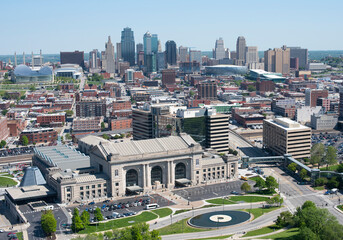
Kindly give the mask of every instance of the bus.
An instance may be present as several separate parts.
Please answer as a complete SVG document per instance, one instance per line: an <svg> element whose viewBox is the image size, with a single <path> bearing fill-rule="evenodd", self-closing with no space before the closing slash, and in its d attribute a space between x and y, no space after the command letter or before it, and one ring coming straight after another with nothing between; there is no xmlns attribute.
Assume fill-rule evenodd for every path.
<svg viewBox="0 0 343 240"><path fill-rule="evenodd" d="M153 204L147 204L144 209L147 210L159 208L159 205L155 203Z"/></svg>

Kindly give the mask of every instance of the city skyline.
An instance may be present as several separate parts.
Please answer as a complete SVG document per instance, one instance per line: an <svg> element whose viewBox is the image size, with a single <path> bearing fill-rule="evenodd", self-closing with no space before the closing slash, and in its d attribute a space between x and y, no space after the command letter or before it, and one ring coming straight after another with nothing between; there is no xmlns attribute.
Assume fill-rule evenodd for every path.
<svg viewBox="0 0 343 240"><path fill-rule="evenodd" d="M343 49L339 40L343 35L339 30L340 17L339 10L343 5L340 1L331 0L324 5L316 1L308 2L299 2L291 1L286 5L272 1L263 1L263 3L251 1L242 3L234 2L218 1L214 4L204 6L205 1L176 1L171 4L161 4L156 1L152 1L148 4L137 1L117 3L107 1L102 5L88 1L63 2L53 7L45 1L35 1L35 5L27 2L18 3L14 2L7 2L3 4L5 9L16 9L15 19L12 11L5 11L2 18L7 20L5 33L7 37L3 38L0 47L0 55L32 51L37 52L41 49L46 53L56 53L77 50L88 52L94 49L103 49L103 43L110 35L113 43L120 42L122 28L129 27L134 31L135 43L140 43L145 32L149 31L158 34L163 47L168 40L174 40L178 46L194 47L195 50L210 51L213 47L213 42L221 36L227 48L234 49L237 37L244 36L249 46L256 46L261 50L283 46L299 46L313 50L338 50ZM94 11L92 17L95 21L87 21L83 13L99 7L99 11ZM141 14L154 5L154 14ZM130 9L130 17L127 17L127 11L114 11L119 7L125 9ZM75 12L79 13L80 19L76 20ZM85 20L88 24L81 24ZM335 34L335 38L328 38ZM266 31L269 35L266 40ZM177 16L188 16L183 18ZM59 16L59 12L64 14ZM215 10L216 14L212 15Z"/></svg>

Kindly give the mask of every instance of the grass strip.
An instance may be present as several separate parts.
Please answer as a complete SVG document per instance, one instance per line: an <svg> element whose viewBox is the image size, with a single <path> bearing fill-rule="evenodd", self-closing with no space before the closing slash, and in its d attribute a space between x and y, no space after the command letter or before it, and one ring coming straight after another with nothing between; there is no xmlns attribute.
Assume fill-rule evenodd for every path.
<svg viewBox="0 0 343 240"><path fill-rule="evenodd" d="M156 214L161 218L168 216L168 215L172 214L172 210L169 208L159 208L161 209L152 210L152 212Z"/></svg>

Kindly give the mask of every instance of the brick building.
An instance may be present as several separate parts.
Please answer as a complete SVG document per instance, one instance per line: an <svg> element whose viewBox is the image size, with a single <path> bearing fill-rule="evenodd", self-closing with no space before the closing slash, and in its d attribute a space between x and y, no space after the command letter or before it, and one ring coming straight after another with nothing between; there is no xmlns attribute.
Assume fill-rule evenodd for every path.
<svg viewBox="0 0 343 240"><path fill-rule="evenodd" d="M52 114L44 114L37 116L37 123L41 125L39 126L50 126L51 124L56 125L56 123L59 123L64 124L62 123L66 122L66 114L64 113L56 113Z"/></svg>
<svg viewBox="0 0 343 240"><path fill-rule="evenodd" d="M125 129L132 128L132 118L117 118L119 119L115 119L111 120L111 128L112 132L114 130Z"/></svg>
<svg viewBox="0 0 343 240"><path fill-rule="evenodd" d="M131 103L130 101L118 100L114 102L113 103L113 111L128 109L131 109Z"/></svg>
<svg viewBox="0 0 343 240"><path fill-rule="evenodd" d="M175 85L176 74L175 70L171 69L164 69L166 70L162 70L162 84L163 86L170 85Z"/></svg>
<svg viewBox="0 0 343 240"><path fill-rule="evenodd" d="M0 141L2 140L6 140L9 135L9 128L7 126L7 118L5 117L1 117L0 120Z"/></svg>
<svg viewBox="0 0 343 240"><path fill-rule="evenodd" d="M275 83L272 81L262 81L258 80L256 83L256 90L259 92L274 92L275 88Z"/></svg>
<svg viewBox="0 0 343 240"><path fill-rule="evenodd" d="M313 107L317 106L317 99L320 98L328 98L328 90L312 89L306 89L305 94L305 106L309 106Z"/></svg>
<svg viewBox="0 0 343 240"><path fill-rule="evenodd" d="M44 143L49 143L53 142L57 140L57 132L52 128L41 128L37 129L26 129L22 131L20 135L20 139L22 139L23 136L25 136L29 139L29 144L37 143L35 144Z"/></svg>
<svg viewBox="0 0 343 240"><path fill-rule="evenodd" d="M103 121L103 117L101 116L102 117L97 117L79 118L74 118L72 128L73 132L88 131L86 132L93 131L101 131L101 124Z"/></svg>
<svg viewBox="0 0 343 240"><path fill-rule="evenodd" d="M106 100L90 99L82 99L81 101L77 101L76 104L76 116L79 117L91 117L102 116L106 116Z"/></svg>
<svg viewBox="0 0 343 240"><path fill-rule="evenodd" d="M198 97L201 99L216 100L217 98L217 85L216 81L212 80L214 81L208 80L210 81L205 81L198 84L197 89L198 87Z"/></svg>
<svg viewBox="0 0 343 240"><path fill-rule="evenodd" d="M3 110L8 109L10 106L10 101L1 101L0 104L0 109Z"/></svg>
<svg viewBox="0 0 343 240"><path fill-rule="evenodd" d="M26 121L23 119L18 119L14 120L8 120L7 122L7 126L9 130L9 136L14 137L15 137L19 136L21 132L25 129L26 125Z"/></svg>

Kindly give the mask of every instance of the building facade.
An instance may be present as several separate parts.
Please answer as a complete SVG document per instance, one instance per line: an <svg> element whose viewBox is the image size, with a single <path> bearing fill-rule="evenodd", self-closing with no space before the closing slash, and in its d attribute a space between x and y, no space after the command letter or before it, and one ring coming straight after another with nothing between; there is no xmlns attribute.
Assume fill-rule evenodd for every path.
<svg viewBox="0 0 343 240"><path fill-rule="evenodd" d="M106 116L106 102L105 100L89 99L81 99L81 101L77 101L76 104L76 116L79 117L95 117Z"/></svg>
<svg viewBox="0 0 343 240"><path fill-rule="evenodd" d="M177 59L177 47L175 42L171 40L170 40L166 42L165 47L165 51L166 63L170 65L176 65Z"/></svg>
<svg viewBox="0 0 343 240"><path fill-rule="evenodd" d="M121 51L122 59L130 63L130 66L134 66L135 64L135 49L134 32L130 29L132 28L125 27L121 33Z"/></svg>
<svg viewBox="0 0 343 240"><path fill-rule="evenodd" d="M278 118L272 119L264 120L263 125L263 146L271 151L275 154L279 155L290 154L293 158L297 159L308 158L312 155L310 154L311 146L311 128L302 125L298 123L287 118Z"/></svg>
<svg viewBox="0 0 343 240"><path fill-rule="evenodd" d="M272 72L274 72L284 74L289 74L290 72L290 49L285 46L281 47L283 48L276 48L272 50L271 49L264 52L264 63L265 71Z"/></svg>
<svg viewBox="0 0 343 240"><path fill-rule="evenodd" d="M53 142L57 140L57 132L52 128L41 128L37 129L26 129L22 131L20 135L20 139L22 139L23 136L25 136L29 139L29 144L37 143L35 144L44 143L49 143Z"/></svg>
<svg viewBox="0 0 343 240"><path fill-rule="evenodd" d="M54 124L58 123L62 124L66 122L66 114L64 113L56 113L52 114L44 114L37 116L37 123L41 125L39 126L51 126L49 125Z"/></svg>

